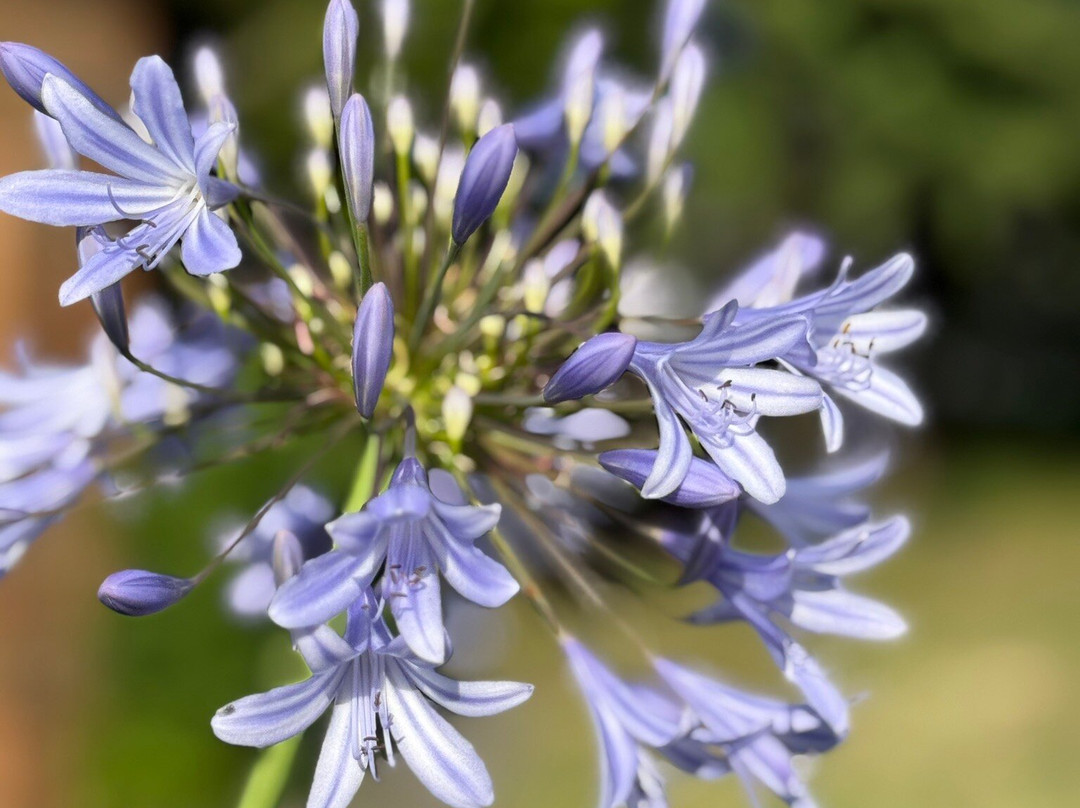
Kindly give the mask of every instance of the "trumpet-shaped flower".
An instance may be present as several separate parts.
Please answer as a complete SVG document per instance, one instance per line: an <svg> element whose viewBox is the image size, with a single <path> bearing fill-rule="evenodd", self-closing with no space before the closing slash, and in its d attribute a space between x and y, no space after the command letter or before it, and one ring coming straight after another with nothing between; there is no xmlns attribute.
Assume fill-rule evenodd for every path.
<svg viewBox="0 0 1080 808"><path fill-rule="evenodd" d="M623 804L635 806L642 805L642 798L651 790L655 778L649 751L665 747L686 731L684 711L674 698L644 686L631 686L620 680L576 638L567 636L562 639L562 647L590 711L601 752L601 783L600 808L611 808Z"/></svg>
<svg viewBox="0 0 1080 808"><path fill-rule="evenodd" d="M411 652L401 638L393 638L378 613L379 607L370 592L358 597L350 609L344 638L323 626L297 643L313 674L308 680L237 700L219 710L211 722L216 736L229 743L257 747L272 746L305 730L330 707L332 711L308 802L308 808L344 808L351 802L368 770L378 780L377 755L381 752L392 767L398 754L434 796L455 808L478 808L492 804L494 796L490 776L474 748L433 708L433 703L462 716L477 717L497 714L525 702L533 691L532 685L515 682L460 682L445 677Z"/></svg>
<svg viewBox="0 0 1080 808"><path fill-rule="evenodd" d="M116 174L57 169L23 172L0 179L0 210L30 220L58 226L92 226L128 219L142 221L122 238L108 244L60 287L60 303L68 305L105 289L138 267L155 268L178 242L182 242L181 257L188 272L202 276L236 267L241 257L236 238L226 223L211 211L235 199L237 188L211 175L220 148L233 129L224 123L212 124L196 142L173 73L158 56L141 59L132 74L133 108L154 143L147 143L135 131L103 112L79 87L55 75L45 75L40 96L46 112L60 122L64 134L74 150Z"/></svg>
<svg viewBox="0 0 1080 808"><path fill-rule="evenodd" d="M734 325L738 305L733 303L707 317L703 331L693 341L671 345L638 341L629 370L644 379L652 396L660 432L660 445L654 465L641 490L647 498L661 498L673 492L686 477L694 452L682 425L684 420L718 467L743 487L747 494L763 502L775 502L784 494L784 476L773 452L755 428L761 416L790 416L815 410L821 406L821 389L814 380L778 370L752 366L784 355L802 355L806 346L807 321L800 316L760 319L746 327Z"/></svg>
<svg viewBox="0 0 1080 808"><path fill-rule="evenodd" d="M362 511L344 515L327 526L336 546L332 552L306 563L298 575L278 589L269 611L272 620L288 629L320 624L343 610L359 596L385 564L381 588L404 641L422 658L440 664L447 652L442 616L440 574L466 599L487 607L499 607L517 592L518 584L503 566L475 547L475 542L499 522L499 505L477 506L447 503L432 494L425 470L415 458L407 458L397 467L387 491L369 502Z"/></svg>

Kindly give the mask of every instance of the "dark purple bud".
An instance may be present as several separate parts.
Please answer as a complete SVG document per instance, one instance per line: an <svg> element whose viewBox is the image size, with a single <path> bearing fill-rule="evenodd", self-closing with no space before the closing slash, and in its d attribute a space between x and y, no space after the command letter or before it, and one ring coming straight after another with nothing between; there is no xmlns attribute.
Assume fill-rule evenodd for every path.
<svg viewBox="0 0 1080 808"><path fill-rule="evenodd" d="M512 123L504 124L493 129L478 140L468 155L455 196L452 226L452 235L454 243L461 245L493 214L507 186L518 150Z"/></svg>
<svg viewBox="0 0 1080 808"><path fill-rule="evenodd" d="M122 615L141 617L159 612L176 603L188 594L194 585L194 580L165 575L142 570L124 570L108 576L99 588L98 598L105 606Z"/></svg>
<svg viewBox="0 0 1080 808"><path fill-rule="evenodd" d="M324 22L323 43L324 64L327 84L334 119L339 119L348 98L352 91L359 26L359 20L356 12L349 0L331 0L328 6Z"/></svg>
<svg viewBox="0 0 1080 808"><path fill-rule="evenodd" d="M682 483L670 494L660 499L665 502L687 508L712 508L737 498L741 492L739 486L713 463L703 459L694 457L691 462L690 468ZM636 449L606 451L600 454L598 459L603 468L640 489L652 471L658 452L654 450Z"/></svg>
<svg viewBox="0 0 1080 808"><path fill-rule="evenodd" d="M339 147L341 154L343 177L351 208L356 224L364 223L368 218L372 204L374 173L375 135L371 113L365 100L360 94L354 94L346 104L342 113L339 130Z"/></svg>
<svg viewBox="0 0 1080 808"><path fill-rule="evenodd" d="M636 338L630 335L614 332L609 332L592 337L579 347L554 374L543 390L543 396L546 402L551 404L578 399L600 392L620 378L631 362L637 343Z"/></svg>
<svg viewBox="0 0 1080 808"><path fill-rule="evenodd" d="M58 60L38 49L29 45L13 42L1 42L0 47L0 70L16 93L40 112L47 114L42 98L42 86L46 75L54 75L70 85L102 112L117 121L123 121L116 111Z"/></svg>
<svg viewBox="0 0 1080 808"><path fill-rule="evenodd" d="M394 332L394 311L392 299L383 283L376 283L364 296L358 311L353 337L352 365L355 397L358 411L366 418L371 418L374 413L392 357Z"/></svg>

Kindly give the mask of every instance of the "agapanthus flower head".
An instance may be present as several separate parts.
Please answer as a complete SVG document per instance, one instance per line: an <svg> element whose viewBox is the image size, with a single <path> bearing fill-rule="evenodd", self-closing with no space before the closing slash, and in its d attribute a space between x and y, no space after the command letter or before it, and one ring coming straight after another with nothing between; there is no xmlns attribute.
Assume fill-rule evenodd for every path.
<svg viewBox="0 0 1080 808"><path fill-rule="evenodd" d="M456 37L443 100L405 96L407 0L381 1L382 41L371 81L357 75L359 16L350 0L329 0L322 30L325 75L299 97L307 198L296 204L266 191L289 183L259 172L217 53L203 47L194 56L198 108L186 109L170 67L153 55L135 64L130 111L113 109L53 57L24 44L0 43L0 71L31 106L47 169L0 178L0 211L76 229L78 271L60 290L64 305L90 297L101 327L83 364L50 367L20 355L17 371L0 373L0 576L6 574L37 537L92 492L114 501L249 457L266 492L240 527L217 539L203 568L187 576L126 569L103 582L99 599L118 613L145 617L177 603L223 568L233 570L224 598L233 614L276 622L312 672L308 679L228 704L211 721L226 742L262 748L299 735L330 710L308 808L346 808L367 776L402 758L437 799L464 808L491 804L493 783L477 753L436 708L467 716L493 715L527 700L533 686L515 682L458 682L435 670L451 656L444 583L471 604L496 609L520 593L542 619L514 630L551 629L593 720L601 753L600 808L666 808L670 767L707 781L732 774L800 808L813 805L793 758L826 752L849 734L851 703L803 641L822 632L873 641L899 636L905 623L891 608L848 590L848 577L888 559L908 538L906 517L876 518L862 496L885 471L886 455L786 475L787 443L771 419L818 413L830 452L844 443L843 399L899 424L917 424L923 409L907 385L877 360L925 332L921 311L889 307L909 281L915 264L903 254L864 274L821 282L826 242L810 230L795 232L683 318L674 309L683 285L646 255L652 233L673 234L689 201L691 168L681 154L709 73L708 47L697 31L705 0L667 0L651 77L609 65L604 34L580 28L568 39L547 97L523 106L487 94L505 83L468 49L469 2ZM715 590L717 600L685 618L704 632L735 621L747 624L801 700L796 705L738 690L658 652L614 592L691 585ZM568 626L608 633L653 664L649 683L625 679ZM125 300L120 281L135 268L151 269L166 294ZM777 534L768 553L742 545L743 519L760 519ZM263 457L288 449L288 475ZM79 170L80 158L98 163L104 172Z"/></svg>

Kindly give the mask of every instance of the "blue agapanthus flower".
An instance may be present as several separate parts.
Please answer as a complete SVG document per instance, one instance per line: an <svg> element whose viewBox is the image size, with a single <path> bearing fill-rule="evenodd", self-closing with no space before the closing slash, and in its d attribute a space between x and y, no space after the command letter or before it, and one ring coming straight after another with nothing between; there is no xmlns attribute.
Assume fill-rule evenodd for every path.
<svg viewBox="0 0 1080 808"><path fill-rule="evenodd" d="M236 267L241 257L235 234L213 211L235 198L238 190L211 174L225 139L233 132L229 124L215 123L195 142L176 81L169 67L158 56L141 59L132 76L133 110L153 141L147 144L131 127L104 113L80 87L46 71L39 93L44 111L59 122L72 149L116 174L56 169L25 172L0 179L0 210L33 221L60 226L91 226L131 219L143 222L110 244L61 286L60 303L68 306L116 283L139 265L150 270L160 263L175 244L182 242L182 259L188 271L201 276Z"/></svg>
<svg viewBox="0 0 1080 808"><path fill-rule="evenodd" d="M764 791L798 808L813 806L800 758L827 752L849 736L853 703L808 646L817 633L880 641L901 634L905 621L891 608L848 590L848 577L888 559L908 538L906 516L876 517L865 497L889 466L875 423L917 426L924 412L911 387L882 355L907 347L926 331L925 314L898 301L915 266L903 253L856 277L845 260L830 284L825 240L813 231L796 231L717 288L700 318L672 318L663 303L677 292L664 268L638 273L652 232L673 235L694 192L683 149L713 62L698 25L712 11L703 0L666 0L651 75L636 75L611 64L603 31L583 28L567 42L553 91L538 102L496 100L470 54L454 50L448 98L408 98L402 51L411 15L408 0L381 2L382 49L372 78L358 75L359 36L367 24L349 0L331 0L323 22L323 78L302 97L306 197L275 199L264 189L289 185L262 172L215 51L198 49L192 71L198 104L187 108L171 69L153 55L134 65L131 109L114 109L57 59L29 45L0 42L0 71L29 106L47 167L0 179L0 211L74 230L72 262L80 268L60 289L65 306L88 298L101 326L82 365L51 368L20 356L20 370L0 374L0 576L7 573L32 542L90 492L114 501L227 464L251 460L263 504L220 540L200 571L120 569L100 584L98 599L116 613L143 619L178 604L231 568L224 599L233 614L271 618L272 641L297 650L312 674L306 680L240 699L218 710L211 728L225 742L263 748L304 733L330 712L307 804L313 808L346 808L366 778L402 758L437 800L465 808L493 803L494 785L481 759L438 708L466 717L497 714L531 697L531 684L457 681L438 670L452 656L445 583L471 605L498 609L519 595L538 616L514 621L516 632L549 632L556 642L528 641L565 661L592 719L599 756L599 807L666 808L670 779L739 777L752 796ZM795 689L797 701L735 689L638 626L626 597L692 585L717 597L685 618L714 637L727 622L747 623L780 670L754 690ZM854 444L852 459L789 475L786 465L816 448L819 420L828 453ZM631 682L595 648L599 637L642 662L649 681ZM155 292L128 304L121 280L135 268L154 269ZM775 533L769 550L744 542L744 523L756 519ZM848 405L881 417L844 423ZM468 2L457 41L467 43ZM105 171L81 170L82 157Z"/></svg>

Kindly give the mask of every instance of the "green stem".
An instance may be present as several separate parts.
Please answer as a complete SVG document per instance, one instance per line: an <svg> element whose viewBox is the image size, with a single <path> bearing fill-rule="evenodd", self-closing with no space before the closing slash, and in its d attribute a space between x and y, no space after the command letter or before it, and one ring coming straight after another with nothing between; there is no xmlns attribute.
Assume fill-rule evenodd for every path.
<svg viewBox="0 0 1080 808"><path fill-rule="evenodd" d="M276 808L280 802L303 735L297 735L285 741L263 750L252 768L237 808Z"/></svg>
<svg viewBox="0 0 1080 808"><path fill-rule="evenodd" d="M457 258L461 250L461 245L451 241L442 265L436 275L429 284L419 311L411 329L409 344L410 355L415 354L428 324L441 298L442 287L449 268Z"/></svg>

